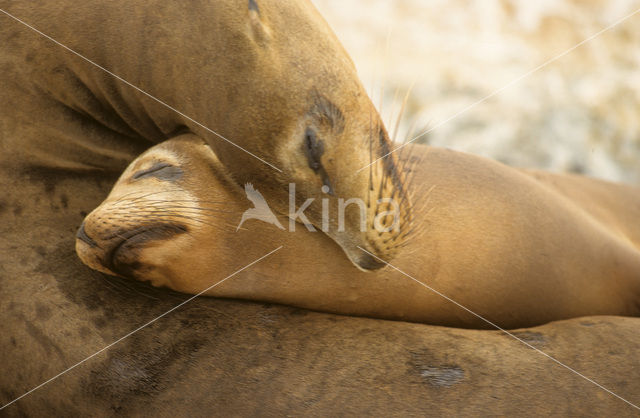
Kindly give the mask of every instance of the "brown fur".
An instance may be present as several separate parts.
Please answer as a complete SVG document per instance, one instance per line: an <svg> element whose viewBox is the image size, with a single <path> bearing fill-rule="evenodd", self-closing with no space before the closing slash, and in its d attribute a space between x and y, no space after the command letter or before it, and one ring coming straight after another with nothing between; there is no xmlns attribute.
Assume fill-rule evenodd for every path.
<svg viewBox="0 0 640 418"><path fill-rule="evenodd" d="M1 411L1 416L102 416L301 415L316 416L339 415L508 415L529 416L552 415L631 416L636 410L501 332L453 329L416 324L321 314L282 306L200 297ZM87 209L100 203L115 180L68 170L29 170L28 176L0 170L0 188L10 192L0 197L0 324L0 358L4 361L0 381L0 407L182 302L187 296L94 272L81 264L73 250L75 231ZM640 318L599 317L576 319L518 331L516 335L636 404L640 403L640 391L635 383L640 379ZM232 273L235 266L220 267L214 278L221 279Z"/></svg>
<svg viewBox="0 0 640 418"><path fill-rule="evenodd" d="M411 153L419 161L411 168L417 196L425 198L420 210L415 209L415 232L393 263L404 272L500 326L511 328L536 325L555 320L588 315L640 315L640 222L640 189L577 176L520 171L480 157L417 145ZM488 328L489 324L391 268L372 273L358 272L324 235L299 228L294 232L282 231L262 221L249 220L236 232L243 211L252 205L231 186L223 167L208 147L195 136L185 135L156 146L135 160L119 179L107 200L85 219L85 232L97 245L92 247L79 238L77 245L78 254L91 267L195 295L217 282L220 267L236 269L282 245L283 249L264 262L205 293L209 295L279 303L328 312L454 326ZM180 177L169 180L155 177L135 178L138 174L162 162L181 172ZM112 258L111 250L120 244L120 251ZM149 232L127 238L142 228Z"/></svg>
<svg viewBox="0 0 640 418"><path fill-rule="evenodd" d="M22 163L91 170L123 168L144 144L157 143L184 129L207 139L237 185L251 182L270 198L277 212L288 213L288 183L295 183L299 200L324 196L320 188L328 180L334 193L330 198L336 206L338 198L365 198L371 187L384 189L383 195L404 195L402 181L370 184L370 170L356 171L388 151L388 135L358 78L353 63L324 20L308 0L259 0L251 8L246 0L203 1L189 4L156 0L132 3L124 0L78 2L67 0L39 4L0 2L3 9L185 114L180 115L5 15L0 13L0 37L4 44L0 66L3 74L15 74L1 95L2 106L19 115L13 122L19 139L9 138L8 149ZM371 230L361 232L352 214L348 214L344 233L332 224L328 234L363 268L381 267L356 248L362 246L381 257L391 258L400 244L401 231L387 233L385 246ZM312 170L304 150L305 134L311 128L325 149L320 158L322 171ZM375 179L395 173L395 155L377 163L372 169ZM198 125L194 120L282 170L277 171ZM404 201L402 230L410 220L410 203ZM321 223L319 212L307 211L309 220L318 227ZM23 92L28 99L16 101L14 91ZM339 114L340 119L336 124L326 115ZM19 145L27 138L32 145L26 148Z"/></svg>
<svg viewBox="0 0 640 418"><path fill-rule="evenodd" d="M569 415L631 415L635 410L623 402L498 332L458 330L422 325L329 315L270 305L200 297L2 410L2 416L70 416L335 415ZM74 85L65 66L43 69L53 78L44 83L37 61L46 64L55 47L20 29L0 14L2 87L0 93L0 189L6 193L0 195L0 358L4 361L0 381L0 405L3 405L180 303L186 296L131 281L105 276L82 265L73 251L75 231L88 211L103 200L118 175L133 158L152 143L162 140L171 127L153 127L149 113L141 107L130 110L115 101L109 111L99 110L105 96L95 102L80 82ZM626 398L639 403L638 381L640 338L638 318L597 318L574 319L520 332L520 336ZM108 35L111 24L154 2L128 3L119 16L116 9L100 15L91 3L41 2L36 6L1 1L1 6L24 17L42 12L36 23L41 29L57 27L51 34L77 43L93 31L113 40L147 30L161 32L162 25L145 26L142 20L129 21L119 33ZM66 103L88 103L96 119L67 107L48 92L63 82ZM182 19L180 13L164 14L164 3L154 3L163 24ZM120 53L112 64L117 67L130 49L117 47ZM120 87L111 81L101 92L112 94ZM161 89L170 87L162 80L145 86ZM136 131L161 133L147 138ZM219 279L233 273L219 270ZM124 45L137 49L136 41Z"/></svg>

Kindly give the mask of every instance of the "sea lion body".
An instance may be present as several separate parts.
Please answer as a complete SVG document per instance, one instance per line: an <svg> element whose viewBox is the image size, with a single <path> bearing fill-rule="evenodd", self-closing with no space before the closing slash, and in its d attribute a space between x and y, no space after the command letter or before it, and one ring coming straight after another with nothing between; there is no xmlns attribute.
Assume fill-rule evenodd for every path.
<svg viewBox="0 0 640 418"><path fill-rule="evenodd" d="M0 411L1 416L157 416L194 417L213 411L221 415L383 415L528 414L587 414L625 416L635 409L499 331L462 330L418 324L333 315L262 303L199 297L134 333ZM132 281L103 275L84 266L73 251L74 231L83 219L82 210L100 204L116 179L71 171L34 170L20 178L0 167L0 188L12 192L0 197L0 253L3 261L0 267L0 324L0 358L4 360L0 381L0 408L10 402L184 302L189 296ZM518 336L637 405L640 392L634 383L640 379L640 318L596 317L569 320L514 332ZM213 279L221 280L235 271L220 265Z"/></svg>
<svg viewBox="0 0 640 418"><path fill-rule="evenodd" d="M204 411L230 415L457 415L631 415L636 409L502 332L456 329L394 321L333 315L262 303L199 297L167 314L169 310L184 302L188 296L95 272L82 264L73 250L75 230L84 217L82 211L100 204L116 179L88 174L81 170L29 170L29 176L18 176L0 165L0 188L11 192L0 197L0 272L0 324L0 357L5 361L0 378L0 408L102 349L106 349L0 411L2 416L77 416L112 417L116 414L135 416L200 416ZM640 391L634 383L640 379L640 318L594 317L568 320L517 331L513 334L638 406ZM219 266L211 279L218 281L235 272L236 266ZM254 261L246 247L235 254L239 268ZM134 333L129 334L162 315L160 319Z"/></svg>
<svg viewBox="0 0 640 418"><path fill-rule="evenodd" d="M252 205L232 186L223 166L203 142L187 134L159 145L139 157L124 173L105 202L86 218L82 232L87 239L77 239L78 254L89 266L110 273L143 280L193 295L211 287L219 267L241 268L246 261L283 246L270 260L205 292L209 295L272 302L335 313L466 327L488 328L490 324L439 295L433 289L497 325L511 328L539 324L554 320L589 315L640 315L640 225L631 221L640 217L640 193L637 188L574 176L521 171L481 157L416 145L411 154L420 161L412 165L411 180L416 186L415 194L424 196L421 209L415 209L415 233L392 264L425 286L391 268L373 273L359 272L324 235L298 228L293 232L251 219L236 233L242 214ZM144 232L129 240L130 231Z"/></svg>
<svg viewBox="0 0 640 418"><path fill-rule="evenodd" d="M372 187L384 196L406 194L393 155L377 162L368 170L357 171L389 151L390 144L386 130L360 82L353 63L325 21L308 0L232 0L199 2L188 5L157 0L134 3L120 0L108 2L67 0L37 5L0 1L0 39L4 40L0 68L8 76L1 94L1 111L13 115L9 129L16 133L5 140L5 149L17 164L88 170L122 169L145 148L181 132L192 132L205 139L215 151L236 186L251 182L269 197L276 212L288 214L288 185L294 183L300 201L323 196L336 202L341 198L364 198ZM370 229L363 231L350 215L343 230L332 224L326 231L361 269L373 269L383 266L372 257L356 249L360 246L381 257L391 258L402 243L401 235L410 222L410 205L405 195L401 228L388 233L383 241ZM321 226L321 214L312 210L306 213L310 224ZM329 186L329 196L322 193L322 186Z"/></svg>
<svg viewBox="0 0 640 418"><path fill-rule="evenodd" d="M266 304L198 297L175 309L187 296L98 273L81 264L73 250L74 233L89 208L98 206L126 165L151 144L163 140L174 125L154 125L142 107L127 108L114 92L119 88L115 83L95 87L87 77L81 82L58 61L53 67L38 67L58 51L45 41L36 46L7 19L0 15L2 81L0 95L0 187L8 193L0 195L0 290L0 356L4 361L0 381L0 407L24 396L0 411L6 416L83 416L146 415L198 416L211 413L233 415L522 415L627 415L636 409L500 332L451 329L424 325L331 315ZM600 317L575 319L514 333L519 337L637 405L640 338L637 318ZM31 9L32 4L1 1L2 7L14 13L42 14L35 23L41 29L58 27L48 34L77 46L95 32L121 53L111 65L122 66L125 58L140 64L140 73L155 71L131 51L137 43L113 43L128 33L162 28L153 18L171 24L183 20L187 29L193 23L171 9L175 3L146 2L142 3L102 2L116 10L96 12L95 2L40 2ZM126 20L138 8L149 6L148 20ZM235 271L220 265L214 279L221 280ZM50 89L63 85L64 102L52 97ZM159 133L148 137L136 134L135 128ZM153 88L167 88L166 76ZM43 79L41 71L50 71L52 79ZM95 50L89 46L79 51L86 54ZM97 48L96 60L107 52ZM157 106L144 100L146 110ZM235 257L245 257L244 247Z"/></svg>

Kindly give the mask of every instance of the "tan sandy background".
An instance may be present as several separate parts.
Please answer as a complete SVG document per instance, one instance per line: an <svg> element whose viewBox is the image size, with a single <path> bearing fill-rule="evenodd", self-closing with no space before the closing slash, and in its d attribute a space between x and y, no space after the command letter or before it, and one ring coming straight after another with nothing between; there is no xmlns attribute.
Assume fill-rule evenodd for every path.
<svg viewBox="0 0 640 418"><path fill-rule="evenodd" d="M604 178L640 184L640 12L552 63L509 87L451 121L441 124L460 111L640 8L640 1L620 0L446 0L313 0L354 59L360 75L391 131L406 91L413 86L399 134L402 139L414 123L418 133L430 128L436 128L420 140L431 144L488 156L512 165L579 172Z"/></svg>

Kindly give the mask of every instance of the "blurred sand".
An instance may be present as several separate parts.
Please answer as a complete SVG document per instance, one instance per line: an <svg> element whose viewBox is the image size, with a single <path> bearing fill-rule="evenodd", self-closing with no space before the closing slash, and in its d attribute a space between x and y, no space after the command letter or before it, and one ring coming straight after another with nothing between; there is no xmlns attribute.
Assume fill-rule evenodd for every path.
<svg viewBox="0 0 640 418"><path fill-rule="evenodd" d="M353 58L363 81L382 113L390 132L395 123L399 106L407 90L415 82L399 135L403 139L414 122L419 133L431 127L437 128L421 139L431 144L488 156L516 166L545 168L557 171L576 171L603 178L640 184L640 13L511 86L451 121L438 125L465 108L640 8L639 0L491 0L473 1L451 0L312 0L333 28Z"/></svg>

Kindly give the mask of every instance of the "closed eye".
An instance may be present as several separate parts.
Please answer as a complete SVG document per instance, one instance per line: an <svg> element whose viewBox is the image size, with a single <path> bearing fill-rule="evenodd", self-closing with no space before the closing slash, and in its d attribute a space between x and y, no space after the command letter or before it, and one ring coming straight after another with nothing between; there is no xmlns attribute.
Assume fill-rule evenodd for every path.
<svg viewBox="0 0 640 418"><path fill-rule="evenodd" d="M334 192L329 177L321 161L321 158L325 151L324 142L318 138L316 133L313 129L309 128L306 131L303 146L303 150L307 158L308 164L313 171L320 176L323 182L323 185L327 187L327 193L333 196Z"/></svg>
<svg viewBox="0 0 640 418"><path fill-rule="evenodd" d="M309 166L313 171L317 173L322 167L321 161L321 157L324 152L324 146L323 141L318 140L316 134L312 129L308 128L305 133L304 151L307 157Z"/></svg>
<svg viewBox="0 0 640 418"><path fill-rule="evenodd" d="M153 177L165 181L175 181L181 178L183 174L182 169L165 162L158 162L151 167L147 169L136 172L132 177L133 180L140 180L138 179Z"/></svg>

